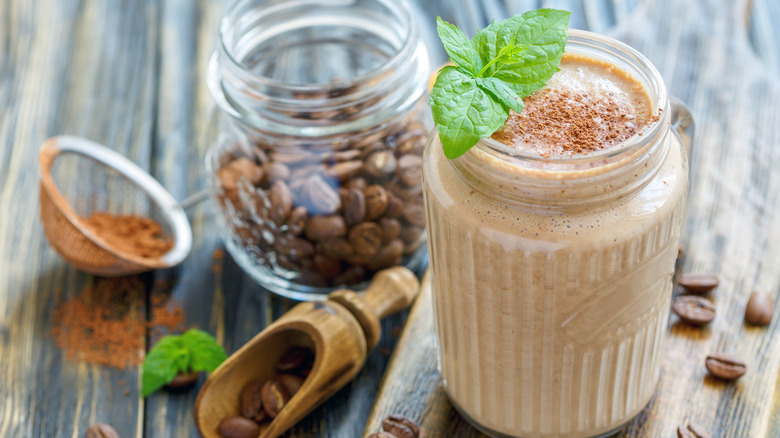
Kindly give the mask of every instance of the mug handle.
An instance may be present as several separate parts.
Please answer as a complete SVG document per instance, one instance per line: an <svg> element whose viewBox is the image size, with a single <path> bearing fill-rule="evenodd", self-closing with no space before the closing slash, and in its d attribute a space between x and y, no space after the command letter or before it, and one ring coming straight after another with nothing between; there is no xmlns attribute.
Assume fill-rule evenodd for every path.
<svg viewBox="0 0 780 438"><path fill-rule="evenodd" d="M674 96L671 96L670 100L671 114L671 126L673 131L677 133L686 149L687 154L690 160L691 148L693 143L695 131L695 125L692 114L687 106Z"/></svg>

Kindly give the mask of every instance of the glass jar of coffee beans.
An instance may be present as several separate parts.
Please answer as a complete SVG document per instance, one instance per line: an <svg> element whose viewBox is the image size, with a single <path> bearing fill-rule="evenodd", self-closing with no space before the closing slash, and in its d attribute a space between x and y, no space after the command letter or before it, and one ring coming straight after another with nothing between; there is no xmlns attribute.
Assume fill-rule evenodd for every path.
<svg viewBox="0 0 780 438"><path fill-rule="evenodd" d="M327 293L339 287L361 288L377 270L400 264L415 269L425 260L425 221L421 185L421 156L431 124L425 89L430 72L429 58L408 3L396 0L363 0L352 2L241 0L228 11L221 23L218 43L208 67L208 87L218 107L209 125L208 141L211 145L206 158L212 197L218 209L227 248L236 261L265 288L294 299L323 299Z"/></svg>

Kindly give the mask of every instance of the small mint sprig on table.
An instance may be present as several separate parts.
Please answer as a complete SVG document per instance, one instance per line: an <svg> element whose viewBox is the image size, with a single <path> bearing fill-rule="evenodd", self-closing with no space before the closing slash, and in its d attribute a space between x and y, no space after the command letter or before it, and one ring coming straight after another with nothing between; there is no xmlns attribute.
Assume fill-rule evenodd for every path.
<svg viewBox="0 0 780 438"><path fill-rule="evenodd" d="M156 345L150 350L143 363L142 382L142 395L145 397L171 381L180 373L198 372L200 371L213 372L227 357L226 353L210 334L199 330L191 329L181 335L169 335L162 337Z"/></svg>
<svg viewBox="0 0 780 438"><path fill-rule="evenodd" d="M451 159L459 157L483 138L489 136L502 127L508 118L510 109L520 113L523 109L522 98L543 87L558 69L568 36L569 12L555 9L539 9L493 23L481 30L470 40L455 26L437 17L437 30L444 47L455 66L447 66L441 69L431 92L431 104L433 116L443 147L445 156Z"/></svg>

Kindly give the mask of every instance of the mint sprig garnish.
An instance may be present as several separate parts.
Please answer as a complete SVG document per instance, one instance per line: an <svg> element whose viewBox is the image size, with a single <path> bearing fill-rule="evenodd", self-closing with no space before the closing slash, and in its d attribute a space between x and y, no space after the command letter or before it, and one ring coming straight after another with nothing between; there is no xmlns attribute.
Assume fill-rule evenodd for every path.
<svg viewBox="0 0 780 438"><path fill-rule="evenodd" d="M143 363L142 382L142 396L146 397L153 392L171 381L180 373L185 373L201 371L212 372L228 357L222 347L218 345L213 337L206 332L195 329L191 329L181 335L170 335L162 337L156 345L150 350Z"/></svg>
<svg viewBox="0 0 780 438"><path fill-rule="evenodd" d="M481 30L470 40L455 26L437 17L437 30L444 47L454 65L441 69L431 92L431 105L434 119L444 150L445 156L451 159L459 157L483 138L489 136L504 125L509 115L509 109L520 113L523 109L522 98L543 87L558 69L568 36L569 12L555 9L539 9L493 23Z"/></svg>

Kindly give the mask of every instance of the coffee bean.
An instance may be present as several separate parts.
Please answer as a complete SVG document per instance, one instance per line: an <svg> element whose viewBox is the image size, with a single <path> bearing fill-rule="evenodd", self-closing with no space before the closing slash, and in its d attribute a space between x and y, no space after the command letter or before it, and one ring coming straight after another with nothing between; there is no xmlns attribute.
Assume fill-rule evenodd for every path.
<svg viewBox="0 0 780 438"><path fill-rule="evenodd" d="M424 233L424 229L419 227L413 226L407 226L402 228L400 236L401 240L405 243L404 256L412 253L419 247L423 240L422 240Z"/></svg>
<svg viewBox="0 0 780 438"><path fill-rule="evenodd" d="M390 242L379 250L379 252L365 265L372 270L379 270L400 264L400 263L404 248L403 242L399 239L395 239Z"/></svg>
<svg viewBox="0 0 780 438"><path fill-rule="evenodd" d="M351 245L344 238L337 238L335 239L329 239L324 241L318 242L315 248L319 252L325 255L336 258L344 259L353 255L353 250Z"/></svg>
<svg viewBox="0 0 780 438"><path fill-rule="evenodd" d="M380 219L379 224L382 229L382 234L383 236L382 243L386 244L395 239L399 237L401 230L401 223L397 219L384 217Z"/></svg>
<svg viewBox="0 0 780 438"><path fill-rule="evenodd" d="M681 274L678 280L678 284L692 293L705 293L717 287L719 283L719 279L717 275L713 274L703 274L689 273L689 274Z"/></svg>
<svg viewBox="0 0 780 438"><path fill-rule="evenodd" d="M677 430L677 434L678 438L711 438L712 436L709 432L702 427L698 425L694 424L689 424L686 426L679 426Z"/></svg>
<svg viewBox="0 0 780 438"><path fill-rule="evenodd" d="M284 389L289 396L291 397L296 394L303 384L305 379L293 374L278 374L275 378Z"/></svg>
<svg viewBox="0 0 780 438"><path fill-rule="evenodd" d="M370 434L367 438L399 438L395 435L384 431L381 431Z"/></svg>
<svg viewBox="0 0 780 438"><path fill-rule="evenodd" d="M389 218L396 218L400 217L403 213L404 208L404 204L403 200L391 192L387 192L388 196L388 205L385 212L385 216Z"/></svg>
<svg viewBox="0 0 780 438"><path fill-rule="evenodd" d="M386 211L389 200L387 192L382 186L376 185L372 185L367 187L364 192L366 204L366 214L365 219L370 221L378 218Z"/></svg>
<svg viewBox="0 0 780 438"><path fill-rule="evenodd" d="M314 252L314 245L307 240L295 237L283 237L278 239L273 246L274 250L278 253L288 256L293 259L297 259L306 258L312 256Z"/></svg>
<svg viewBox="0 0 780 438"><path fill-rule="evenodd" d="M292 372L301 368L302 366L313 358L313 353L310 349L303 347L293 347L285 352L277 362L276 369L281 372Z"/></svg>
<svg viewBox="0 0 780 438"><path fill-rule="evenodd" d="M402 183L408 186L416 186L421 184L422 166L422 158L418 155L407 154L402 156L398 161L396 173Z"/></svg>
<svg viewBox="0 0 780 438"><path fill-rule="evenodd" d="M327 168L324 173L329 176L337 178L342 181L358 173L363 167L363 162L356 160L339 163Z"/></svg>
<svg viewBox="0 0 780 438"><path fill-rule="evenodd" d="M745 312L745 321L753 325L763 326L767 325L771 322L773 314L773 300L771 296L765 292L761 291L757 291L752 293L747 304Z"/></svg>
<svg viewBox="0 0 780 438"><path fill-rule="evenodd" d="M266 414L263 408L262 399L262 383L257 381L252 381L245 385L242 390L239 398L240 408L240 412L242 416L253 420L258 421L257 418L265 418Z"/></svg>
<svg viewBox="0 0 780 438"><path fill-rule="evenodd" d="M673 306L673 311L679 316L681 320L689 324L699 326L704 325L712 321L715 316L715 308L713 303L709 300L705 298L697 296L686 295L677 297L674 301Z"/></svg>
<svg viewBox="0 0 780 438"><path fill-rule="evenodd" d="M365 197L362 191L356 188L348 189L348 190L343 203L343 212L346 223L351 226L361 222L364 219L366 211L366 204Z"/></svg>
<svg viewBox="0 0 780 438"><path fill-rule="evenodd" d="M284 181L277 181L269 188L268 196L271 202L270 218L280 225L289 216L292 209L293 200L291 191Z"/></svg>
<svg viewBox="0 0 780 438"><path fill-rule="evenodd" d="M372 153L366 157L363 169L365 172L375 178L382 179L387 177L396 171L397 163L395 156L390 151L384 150L380 150Z"/></svg>
<svg viewBox="0 0 780 438"><path fill-rule="evenodd" d="M262 167L258 165L252 160L245 157L241 157L231 162L227 168L235 174L237 178L243 178L253 185L257 185L261 182L264 173Z"/></svg>
<svg viewBox="0 0 780 438"><path fill-rule="evenodd" d="M308 219L308 214L305 207L298 206L292 209L288 221L288 227L289 231L292 235L297 236L303 233L306 223Z"/></svg>
<svg viewBox="0 0 780 438"><path fill-rule="evenodd" d="M366 275L366 271L364 267L360 266L351 266L335 277L332 282L334 286L353 284L360 282Z"/></svg>
<svg viewBox="0 0 780 438"><path fill-rule="evenodd" d="M310 214L317 215L327 215L335 213L341 206L341 199L337 191L320 175L316 174L306 179L302 185L301 194L301 204L306 207Z"/></svg>
<svg viewBox="0 0 780 438"><path fill-rule="evenodd" d="M257 438L260 433L260 428L258 424L251 420L240 416L231 416L223 419L218 426L217 430L221 437L226 438Z"/></svg>
<svg viewBox="0 0 780 438"><path fill-rule="evenodd" d="M197 382L200 372L189 372L191 373L179 374L170 382L165 385L166 387L171 388L182 388L190 386Z"/></svg>
<svg viewBox="0 0 780 438"><path fill-rule="evenodd" d="M278 181L287 180L290 176L291 173L289 167L281 163L275 162L267 162L262 165L264 172L264 177L262 182L264 186L269 186Z"/></svg>
<svg viewBox="0 0 780 438"><path fill-rule="evenodd" d="M270 418L275 418L289 400L290 396L278 381L272 379L264 383L262 390L263 408Z"/></svg>
<svg viewBox="0 0 780 438"><path fill-rule="evenodd" d="M410 419L399 415L391 415L384 419L382 425L383 430L390 433L399 438L417 438L419 434L418 426Z"/></svg>
<svg viewBox="0 0 780 438"><path fill-rule="evenodd" d="M349 149L332 153L327 155L323 161L329 164L345 162L356 160L360 157L360 150Z"/></svg>
<svg viewBox="0 0 780 438"><path fill-rule="evenodd" d="M426 223L425 210L424 206L421 200L419 202L411 203L406 203L403 213L403 218L407 220L410 224L416 225L420 227L425 227Z"/></svg>
<svg viewBox="0 0 780 438"><path fill-rule="evenodd" d="M705 363L707 369L713 376L723 380L734 380L744 375L747 369L746 364L738 358L729 354L721 353L718 353L707 356Z"/></svg>
<svg viewBox="0 0 780 438"><path fill-rule="evenodd" d="M359 190L363 192L368 185L367 181L363 178L361 177L357 177L348 181L344 186L345 188L350 189L354 188Z"/></svg>
<svg viewBox="0 0 780 438"><path fill-rule="evenodd" d="M381 245L382 239L382 230L380 226L374 222L364 222L355 226L349 231L348 240L356 254L372 257L377 253Z"/></svg>
<svg viewBox="0 0 780 438"><path fill-rule="evenodd" d="M307 238L314 241L324 241L344 236L346 233L346 224L343 217L338 215L332 215L330 216L315 216L310 218L306 224L304 231Z"/></svg>
<svg viewBox="0 0 780 438"><path fill-rule="evenodd" d="M86 432L86 438L119 438L119 435L117 433L110 425L102 423L98 423L89 427Z"/></svg>
<svg viewBox="0 0 780 438"><path fill-rule="evenodd" d="M314 265L320 274L322 274L324 278L331 279L340 273L341 273L342 269L341 263L339 259L322 254L315 254L313 258Z"/></svg>
<svg viewBox="0 0 780 438"><path fill-rule="evenodd" d="M290 148L283 151L270 151L269 156L270 160L287 165L295 165L314 161L314 155L302 148Z"/></svg>

